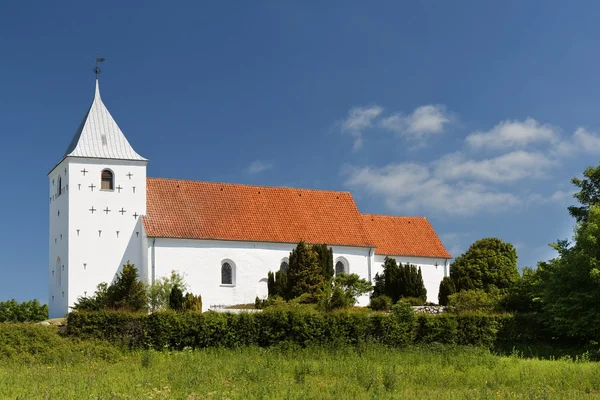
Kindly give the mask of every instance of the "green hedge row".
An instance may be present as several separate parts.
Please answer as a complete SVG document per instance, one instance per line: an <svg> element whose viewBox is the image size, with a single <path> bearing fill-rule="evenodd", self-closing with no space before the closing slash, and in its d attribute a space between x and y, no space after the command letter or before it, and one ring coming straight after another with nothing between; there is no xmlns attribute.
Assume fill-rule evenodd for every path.
<svg viewBox="0 0 600 400"><path fill-rule="evenodd" d="M413 343L444 343L490 347L500 342L524 342L541 340L533 323L524 324L531 317L506 315L495 316L481 315L419 315L415 318L405 318L392 314L343 311L324 313L303 309L269 309L258 313L187 313L161 312L150 314L132 314L106 311L94 312L74 312L68 315L68 334L83 338L97 338L126 345L133 348L177 349L214 347L269 346L290 342L301 346L369 343L381 343L393 346L402 346ZM522 330L523 325L532 327L526 332Z"/></svg>

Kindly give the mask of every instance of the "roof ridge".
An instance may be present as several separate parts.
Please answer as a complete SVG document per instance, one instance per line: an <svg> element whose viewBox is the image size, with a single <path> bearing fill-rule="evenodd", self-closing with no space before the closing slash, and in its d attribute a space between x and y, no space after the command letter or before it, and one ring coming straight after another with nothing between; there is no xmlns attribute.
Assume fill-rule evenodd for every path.
<svg viewBox="0 0 600 400"><path fill-rule="evenodd" d="M400 215L391 215L387 214L367 213L361 213L361 215L366 216L386 217L397 218L421 218L427 220L428 220L426 216L420 216Z"/></svg>
<svg viewBox="0 0 600 400"><path fill-rule="evenodd" d="M202 183L206 183L218 185L237 186L264 188L279 189L298 190L319 192L340 193L344 193L350 195L353 199L352 193L348 191L325 189L306 188L286 186L266 185L262 185L242 183L223 182L219 181L200 180L182 179L176 178L154 177L147 177L147 180L157 180L176 181L181 182Z"/></svg>

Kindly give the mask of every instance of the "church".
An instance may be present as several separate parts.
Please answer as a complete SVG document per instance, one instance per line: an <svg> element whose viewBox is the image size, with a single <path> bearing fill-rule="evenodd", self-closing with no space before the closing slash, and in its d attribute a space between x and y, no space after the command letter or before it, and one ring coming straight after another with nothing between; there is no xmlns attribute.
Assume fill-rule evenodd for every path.
<svg viewBox="0 0 600 400"><path fill-rule="evenodd" d="M129 261L138 268L140 279L150 283L176 270L184 276L190 291L203 297L203 311L212 307L251 303L267 296L267 272L287 267L289 252L302 240L310 244L327 244L333 251L335 273L354 273L370 281L381 271L385 256L391 256L403 263L409 262L421 267L428 301L437 302L439 282L449 274L450 255L425 217L379 215L361 213L349 192L158 178L147 177L146 170L149 161L134 150L102 101L97 78L94 98L65 153L49 173L49 317L64 317L80 296L92 296L100 282L111 283L124 264ZM366 306L370 299L362 295L357 305Z"/></svg>

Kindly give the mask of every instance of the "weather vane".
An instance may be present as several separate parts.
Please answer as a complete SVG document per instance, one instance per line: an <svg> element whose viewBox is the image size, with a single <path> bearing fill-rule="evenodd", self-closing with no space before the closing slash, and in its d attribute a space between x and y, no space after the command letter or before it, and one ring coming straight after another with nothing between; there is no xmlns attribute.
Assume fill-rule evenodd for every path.
<svg viewBox="0 0 600 400"><path fill-rule="evenodd" d="M95 60L95 66L94 71L96 75L97 78L98 76L98 75L101 71L99 67L98 68L98 63L100 62L104 62L105 60L105 58L96 57Z"/></svg>

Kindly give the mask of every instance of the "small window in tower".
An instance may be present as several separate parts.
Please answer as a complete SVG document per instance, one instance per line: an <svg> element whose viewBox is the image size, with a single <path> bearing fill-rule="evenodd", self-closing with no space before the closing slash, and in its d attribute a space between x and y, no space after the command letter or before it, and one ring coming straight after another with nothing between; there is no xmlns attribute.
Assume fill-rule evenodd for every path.
<svg viewBox="0 0 600 400"><path fill-rule="evenodd" d="M106 169L102 171L101 176L101 189L104 190L114 190L114 177L113 172L107 169Z"/></svg>
<svg viewBox="0 0 600 400"><path fill-rule="evenodd" d="M62 194L62 180L60 175L58 178L58 184L56 196L58 197L59 196Z"/></svg>

